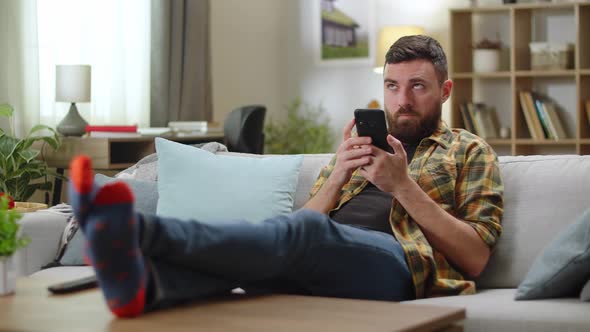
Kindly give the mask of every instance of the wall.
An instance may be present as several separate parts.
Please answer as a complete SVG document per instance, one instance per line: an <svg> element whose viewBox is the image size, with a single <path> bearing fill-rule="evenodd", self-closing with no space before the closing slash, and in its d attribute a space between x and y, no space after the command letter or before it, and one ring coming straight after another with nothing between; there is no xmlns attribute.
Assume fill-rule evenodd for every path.
<svg viewBox="0 0 590 332"><path fill-rule="evenodd" d="M212 67L213 117L215 121L223 122L228 113L237 106L257 103L266 105L269 113L275 112L283 105L282 94L282 89L285 79L283 74L284 40L286 26L283 22L283 17L288 14L285 10L285 5L289 0L254 0L250 1L234 0L211 0L211 47Z"/></svg>
<svg viewBox="0 0 590 332"><path fill-rule="evenodd" d="M211 0L211 28L214 119L221 122L233 107L249 103L262 103L268 106L268 118L280 118L280 109L290 100L299 96L312 105L322 104L328 114L339 143L341 129L351 118L353 109L365 106L372 99L377 99L382 105L382 77L372 71L372 64L331 66L319 64L315 59L314 47L317 37L315 33L317 12L314 7L319 0L257 0L249 1L227 0ZM438 39L446 50L449 43L448 36L449 8L468 6L469 0L414 0L410 6L406 1L383 0L368 0L375 8L374 22L375 30L384 25L422 25L426 33ZM446 106L443 110L443 118L449 120Z"/></svg>

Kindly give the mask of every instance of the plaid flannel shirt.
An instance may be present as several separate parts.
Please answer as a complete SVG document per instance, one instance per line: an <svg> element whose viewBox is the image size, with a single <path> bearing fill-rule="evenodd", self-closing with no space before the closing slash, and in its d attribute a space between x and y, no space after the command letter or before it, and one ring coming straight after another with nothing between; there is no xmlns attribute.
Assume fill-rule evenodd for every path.
<svg viewBox="0 0 590 332"><path fill-rule="evenodd" d="M469 224L489 247L493 248L502 231L501 220L503 213L503 188L497 156L490 146L480 138L462 129L449 129L442 120L436 132L421 141L408 168L409 173L429 197L439 204L443 209L455 217ZM396 238L403 248L412 275L415 288L416 298L431 297L475 293L475 282L466 280L462 273L449 262L444 255L432 247L418 225L394 197L392 204L389 222ZM331 212L336 210L364 189L368 182L356 169L349 181L341 190L337 205ZM329 177L334 167L336 161L334 156L329 164L322 169L309 195L314 196Z"/></svg>

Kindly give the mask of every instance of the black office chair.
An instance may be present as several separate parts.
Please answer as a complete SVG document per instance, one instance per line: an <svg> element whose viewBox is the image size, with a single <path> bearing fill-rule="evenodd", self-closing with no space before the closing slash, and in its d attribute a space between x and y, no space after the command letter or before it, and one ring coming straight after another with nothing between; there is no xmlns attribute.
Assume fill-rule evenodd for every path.
<svg viewBox="0 0 590 332"><path fill-rule="evenodd" d="M225 144L230 152L237 152L259 154L263 154L264 140L264 135L263 130L266 111L266 107L262 105L249 105L234 109L227 117L224 123L224 128Z"/></svg>

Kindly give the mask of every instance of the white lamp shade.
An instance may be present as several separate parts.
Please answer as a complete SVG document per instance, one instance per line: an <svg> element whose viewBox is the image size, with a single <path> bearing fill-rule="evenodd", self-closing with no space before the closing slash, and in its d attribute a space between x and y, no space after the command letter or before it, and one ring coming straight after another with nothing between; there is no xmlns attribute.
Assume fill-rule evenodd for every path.
<svg viewBox="0 0 590 332"><path fill-rule="evenodd" d="M386 26L381 29L379 35L377 43L377 49L375 61L375 72L382 73L385 62L385 56L392 44L396 42L400 38L404 36L424 34L424 28L417 26Z"/></svg>
<svg viewBox="0 0 590 332"><path fill-rule="evenodd" d="M56 65L56 101L61 102L91 102L91 65Z"/></svg>

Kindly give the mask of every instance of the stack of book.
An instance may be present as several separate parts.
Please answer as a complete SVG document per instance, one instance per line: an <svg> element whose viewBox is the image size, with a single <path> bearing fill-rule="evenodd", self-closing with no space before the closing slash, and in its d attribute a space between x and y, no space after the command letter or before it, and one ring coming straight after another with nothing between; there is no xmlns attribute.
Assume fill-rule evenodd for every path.
<svg viewBox="0 0 590 332"><path fill-rule="evenodd" d="M470 103L461 104L460 109L464 124L466 129L471 132L485 139L496 138L499 136L499 123L495 108L489 107L483 103L476 103L468 102Z"/></svg>
<svg viewBox="0 0 590 332"><path fill-rule="evenodd" d="M524 115L526 123L532 138L536 140L547 139L558 140L568 138L562 122L560 119L555 103L533 92L527 91L521 91L519 94L520 105Z"/></svg>
<svg viewBox="0 0 590 332"><path fill-rule="evenodd" d="M202 133L207 131L207 121L169 121L168 126L173 132L178 133L188 133L195 132Z"/></svg>
<svg viewBox="0 0 590 332"><path fill-rule="evenodd" d="M137 125L86 125L86 133L88 137L137 137L141 136L137 129Z"/></svg>
<svg viewBox="0 0 590 332"><path fill-rule="evenodd" d="M197 135L207 133L213 133L222 132L222 129L218 123L203 121L172 121L168 123L168 127L172 133L176 135L183 136Z"/></svg>

